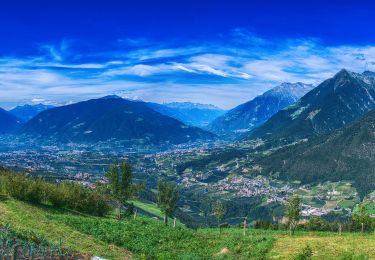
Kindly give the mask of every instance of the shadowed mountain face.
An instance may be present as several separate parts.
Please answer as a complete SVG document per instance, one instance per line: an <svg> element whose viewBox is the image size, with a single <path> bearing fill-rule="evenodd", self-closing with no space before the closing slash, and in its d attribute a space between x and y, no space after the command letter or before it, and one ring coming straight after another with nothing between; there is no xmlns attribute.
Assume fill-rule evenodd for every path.
<svg viewBox="0 0 375 260"><path fill-rule="evenodd" d="M284 83L279 86L272 89L257 97L252 100L240 105L229 111L212 122L208 127L208 129L216 133L220 133L241 132L248 131L263 123L280 110L294 103L305 94L311 90L314 86L301 83Z"/></svg>
<svg viewBox="0 0 375 260"><path fill-rule="evenodd" d="M21 125L18 118L17 118L7 111L1 108L0 109L0 134L10 133L17 129Z"/></svg>
<svg viewBox="0 0 375 260"><path fill-rule="evenodd" d="M360 74L349 72L343 69L332 78L325 81L301 98L297 103L282 110L277 113L261 126L255 129L250 133L249 138L270 138L277 140L291 141L316 135L329 133L346 125L357 119L375 107L375 78L373 72L367 72Z"/></svg>
<svg viewBox="0 0 375 260"><path fill-rule="evenodd" d="M225 111L219 108L212 105L206 105L194 103L186 102L176 102L172 103L159 104L155 103L148 103L149 107L162 114L168 116L175 118L188 125L200 127L204 127L208 125L212 121L224 113Z"/></svg>
<svg viewBox="0 0 375 260"><path fill-rule="evenodd" d="M268 174L279 175L280 178L288 180L300 180L304 183L317 183L327 181L340 181L345 180L354 181L357 189L362 197L375 189L375 110L372 110L358 121L342 129L336 131L328 135L318 136L304 143L283 148L266 157L262 158L254 163L261 166L263 174Z"/></svg>
<svg viewBox="0 0 375 260"><path fill-rule="evenodd" d="M131 101L116 97L111 96L103 98L91 100L61 107L53 108L45 111L36 116L20 129L19 133L36 136L42 138L48 138L57 140L63 142L93 142L113 140L126 141L139 143L154 144L166 143L177 144L193 141L212 139L214 135L198 128L188 126L175 119L163 115L151 109L143 102Z"/></svg>
<svg viewBox="0 0 375 260"><path fill-rule="evenodd" d="M50 108L52 108L54 107L50 105L39 104L35 105L28 105L18 106L11 110L9 112L24 122L27 122L41 112Z"/></svg>

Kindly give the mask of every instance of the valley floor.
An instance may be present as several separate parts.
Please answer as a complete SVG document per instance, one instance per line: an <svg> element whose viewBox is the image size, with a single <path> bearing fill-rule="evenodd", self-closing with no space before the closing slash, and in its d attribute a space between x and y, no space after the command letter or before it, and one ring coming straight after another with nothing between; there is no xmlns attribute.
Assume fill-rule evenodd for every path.
<svg viewBox="0 0 375 260"><path fill-rule="evenodd" d="M218 229L200 229L196 231L189 230L181 226L176 228L166 227L161 223L153 219L140 216L135 220L131 218L120 222L112 218L101 218L78 215L73 212L58 210L49 207L35 206L1 196L0 207L0 224L10 224L13 229L20 233L26 233L32 231L36 236L44 238L54 244L58 244L61 240L64 246L90 257L95 255L108 259L144 259L148 257L155 259L208 259L212 258L241 259L294 259L308 244L312 249L314 259L368 259L375 259L375 238L374 234L343 233L340 237L337 233L321 232L299 232L293 237L288 236L285 231L248 230L246 236L242 235L242 230L237 228L225 229L220 233Z"/></svg>

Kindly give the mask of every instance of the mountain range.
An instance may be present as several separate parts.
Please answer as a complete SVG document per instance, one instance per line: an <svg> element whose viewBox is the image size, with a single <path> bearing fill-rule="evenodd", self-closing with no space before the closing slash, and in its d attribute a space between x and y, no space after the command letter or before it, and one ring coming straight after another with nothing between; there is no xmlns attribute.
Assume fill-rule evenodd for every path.
<svg viewBox="0 0 375 260"><path fill-rule="evenodd" d="M203 104L187 102L173 102L171 103L166 103L162 104L154 103L148 103L149 107L162 114L175 118L188 125L200 127L205 127L211 122L218 117L226 111L215 106Z"/></svg>
<svg viewBox="0 0 375 260"><path fill-rule="evenodd" d="M0 134L3 134L10 133L17 129L21 125L20 120L7 111L1 108L0 109Z"/></svg>
<svg viewBox="0 0 375 260"><path fill-rule="evenodd" d="M25 105L18 106L9 111L12 114L23 122L27 122L38 114L43 111L55 107L51 105L38 104L32 105L27 104Z"/></svg>
<svg viewBox="0 0 375 260"><path fill-rule="evenodd" d="M363 198L375 189L375 93L375 73L367 71L361 74L342 70L331 78L324 81L316 87L301 83L285 83L230 111L209 125L219 134L244 130L249 132L240 137L245 139L230 143L223 142L210 146L202 153L192 149L190 154L186 155L177 151L171 155L165 155L167 159L163 169L181 176L199 176L201 183L213 183L224 182L232 176L250 178L259 174L282 180L291 185L299 185L299 180L302 184L325 185L327 181L332 182L342 181L355 188L354 196ZM11 129L0 130L8 133L12 131L24 135L38 138L42 140L55 140L59 142L89 143L106 142L110 143L154 145L164 144L168 145L202 141L210 141L218 138L215 134L187 124L173 117L183 116L182 110L215 110L215 107L189 103L160 104L128 100L115 96L106 97L48 109L38 114L21 127L18 119L5 110L0 110L0 127L12 125L4 122L13 122ZM247 142L260 137L271 142ZM206 189L201 193L209 196ZM218 192L214 188L210 192ZM276 146L273 141L279 142ZM153 168L153 159L150 164ZM194 188L192 194L197 192Z"/></svg>
<svg viewBox="0 0 375 260"><path fill-rule="evenodd" d="M365 72L362 74L351 72L343 69L333 77L328 79L302 97L298 102L293 105L281 110L269 119L267 122L251 131L248 138L252 139L259 138L270 138L274 140L283 140L288 142L317 135L329 133L346 125L356 120L375 107L375 74L371 72Z"/></svg>
<svg viewBox="0 0 375 260"><path fill-rule="evenodd" d="M214 138L214 135L198 128L189 126L173 118L161 114L149 108L147 104L143 102L126 100L115 96L108 96L108 97L81 102L75 104L53 108L43 111L24 125L17 133L35 136L44 139L51 139L63 142L80 142L119 141L127 141L133 143L158 144L163 143L177 144L200 140L208 140Z"/></svg>
<svg viewBox="0 0 375 260"><path fill-rule="evenodd" d="M263 174L273 175L286 180L299 180L303 183L320 183L326 181L340 181L344 180L354 182L355 186L362 197L375 189L375 110L372 110L359 120L342 129L337 130L330 134L319 136L299 144L285 147L267 156L265 156L255 162Z"/></svg>
<svg viewBox="0 0 375 260"><path fill-rule="evenodd" d="M28 105L17 107L9 112L1 110L1 133L8 133L20 127L20 122L26 122L18 133L53 139L66 142L92 142L114 140L121 140L151 143L167 143L176 144L199 140L211 140L215 134L189 125L205 125L224 111L214 106L191 103L172 103L160 104L128 100L115 96L106 97L55 108L43 105L32 106ZM241 132L251 130L245 137L251 139L259 138L292 142L297 140L330 133L355 121L375 107L375 73L367 71L361 74L342 70L333 77L326 80L315 88L311 85L300 83L284 83L245 103L231 110L214 120L207 128L216 133Z"/></svg>
<svg viewBox="0 0 375 260"><path fill-rule="evenodd" d="M219 134L235 132L246 132L262 124L280 110L296 102L300 98L308 92L313 89L313 85L300 83L284 83L262 94L251 100L232 109L216 119L206 128L211 131Z"/></svg>

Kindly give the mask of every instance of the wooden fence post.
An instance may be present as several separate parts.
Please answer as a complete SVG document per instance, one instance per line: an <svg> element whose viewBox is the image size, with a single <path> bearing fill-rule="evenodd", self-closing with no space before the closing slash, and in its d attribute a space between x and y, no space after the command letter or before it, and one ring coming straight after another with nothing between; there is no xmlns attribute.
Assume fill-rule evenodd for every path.
<svg viewBox="0 0 375 260"><path fill-rule="evenodd" d="M247 225L247 220L245 217L243 224L243 234L245 237L246 233Z"/></svg>

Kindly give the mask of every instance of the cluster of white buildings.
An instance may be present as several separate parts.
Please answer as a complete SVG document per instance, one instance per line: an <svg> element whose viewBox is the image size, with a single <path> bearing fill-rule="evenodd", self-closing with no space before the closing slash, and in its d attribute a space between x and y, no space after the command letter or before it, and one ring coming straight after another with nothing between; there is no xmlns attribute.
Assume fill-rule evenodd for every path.
<svg viewBox="0 0 375 260"><path fill-rule="evenodd" d="M243 197L249 197L265 195L270 196L276 201L277 199L284 200L287 194L292 192L293 190L287 185L281 187L277 187L270 185L269 181L265 177L259 176L253 178L249 178L241 176L235 176L233 177L228 177L220 181L216 184L216 188L221 191L225 191L236 192L237 195ZM280 194L280 196L277 195Z"/></svg>

